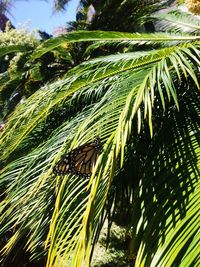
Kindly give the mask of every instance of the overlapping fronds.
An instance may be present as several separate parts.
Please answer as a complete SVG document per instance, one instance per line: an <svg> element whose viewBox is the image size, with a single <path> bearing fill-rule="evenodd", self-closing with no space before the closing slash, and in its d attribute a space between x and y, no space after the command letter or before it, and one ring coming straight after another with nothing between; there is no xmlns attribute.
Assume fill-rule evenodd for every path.
<svg viewBox="0 0 200 267"><path fill-rule="evenodd" d="M29 50L26 46L22 45L12 45L14 46L1 47L0 50L0 57L1 57L8 54L12 53L28 51Z"/></svg>
<svg viewBox="0 0 200 267"><path fill-rule="evenodd" d="M176 176L186 185L189 178L184 176L180 169L186 170L191 168L185 162L181 165L183 155L180 151L185 150L189 159L191 151L185 149L185 142L194 146L198 164L199 152L194 136L189 134L191 127L183 128L185 135L176 135L176 120L173 120L173 129L169 128L169 139L172 143L165 143L162 134L168 132L163 128L159 128L157 122L157 116L162 126L167 117L163 115L171 111L177 114L182 107L184 97L189 94L186 89L199 92L199 36L175 37L160 37L149 35L149 42L181 40L179 45L142 52L117 54L86 61L67 72L63 78L55 82L45 85L38 90L23 103L19 105L9 118L6 124L6 129L2 132L0 146L2 166L0 187L3 191L1 207L1 226L0 237L8 235L8 243L1 243L3 259L13 251L17 244L23 240L24 248L30 253L33 260L42 255L47 255L47 266L60 266L64 265L75 266L89 266L92 248L98 230L101 215L107 200L114 189L110 190L116 175L125 167L129 152L127 145L131 139L134 144L139 135L145 134L152 137L156 132L155 145L143 158L145 167L142 171L141 181L135 189L134 203L137 216L132 228L136 230L132 238L136 243L132 249L134 256L137 254L136 266L147 262L146 257L149 265L142 266L152 266L154 259L165 263L165 257L156 257L160 250L166 251L166 258L172 252L167 244L171 240L169 235L164 243L156 236L159 242L153 243L150 250L146 249L146 235L155 229L154 222L150 221L147 217L155 199L157 207L159 203L164 204L159 194L168 193L178 188L169 185L160 189L160 175L165 182L166 177L163 170L169 169L175 173L169 180L176 184ZM72 149L93 139L98 135L101 139L104 147L95 167L92 177L88 180L69 175L58 177L52 174L52 168L62 155ZM79 32L68 34L48 41L35 52L33 58L39 57L65 42L119 41L131 40L148 42L148 36L121 33L97 32ZM172 222L171 212L167 213L161 219L160 212L155 213L155 219L158 226L162 229L164 221ZM188 197L188 204L192 206L198 191L194 189ZM33 140L50 129L51 131L38 143ZM65 110L64 115L56 122L56 111ZM165 160L160 162L159 151L166 151ZM175 220L173 227L178 233L181 222ZM190 239L189 243L193 248L197 247L197 239ZM152 187L153 197L147 184L152 182L157 181ZM187 254L184 259L181 253L180 262L189 260ZM189 221L189 216L186 211L183 217L185 221ZM174 169L168 165L167 160L175 165ZM173 153L177 153L177 161L173 159ZM196 234L195 229L191 234L191 238ZM197 179L196 172L191 177ZM8 230L12 229L11 238ZM172 200L168 197L166 202ZM152 198L153 202L147 202ZM161 220L161 227L158 221ZM33 146L28 148L29 144Z"/></svg>
<svg viewBox="0 0 200 267"><path fill-rule="evenodd" d="M60 46L58 51L57 49L52 50L50 54L47 53L44 57L32 62L28 62L29 59L35 47L40 43L32 36L22 32L22 36L18 36L15 32L12 35L9 31L8 37L3 39L0 46L0 57L1 65L0 67L1 77L6 77L8 81L0 83L0 107L1 111L0 116L0 120L5 120L19 102L24 100L42 86L46 81L53 80L66 71L73 62L69 47ZM2 32L2 38L6 34Z"/></svg>
<svg viewBox="0 0 200 267"><path fill-rule="evenodd" d="M140 186L136 191L137 207L133 219L134 231L133 235L138 237L132 242L132 252L136 257L136 261L135 266L170 266L174 265L181 266L199 266L198 248L196 247L199 241L199 224L200 226L199 199L200 193L199 189L200 181L199 177L200 163L200 152L199 145L200 137L199 118L200 114L199 105L199 94L192 92L180 104L181 108L179 113L170 112L168 118L165 122L157 138L151 143L146 162L145 170L143 176L140 181ZM191 100L193 104L191 108ZM139 236L142 236L141 241Z"/></svg>
<svg viewBox="0 0 200 267"><path fill-rule="evenodd" d="M168 42L191 42L196 40L200 40L198 36L169 34L159 33L146 34L134 33L109 32L102 31L78 31L74 32L71 32L56 38L53 38L45 42L40 46L37 49L32 55L32 59L35 59L52 50L64 44L72 43L87 42L94 42L96 43L95 47L100 46L107 44L120 43L124 43L133 45L134 44L142 44L140 45Z"/></svg>
<svg viewBox="0 0 200 267"><path fill-rule="evenodd" d="M175 10L177 11L172 11L166 14L157 14L152 17L155 18L158 20L158 28L164 31L170 31L179 32L192 33L198 35L200 31L200 21L197 16L196 19L192 14L184 12L182 12Z"/></svg>

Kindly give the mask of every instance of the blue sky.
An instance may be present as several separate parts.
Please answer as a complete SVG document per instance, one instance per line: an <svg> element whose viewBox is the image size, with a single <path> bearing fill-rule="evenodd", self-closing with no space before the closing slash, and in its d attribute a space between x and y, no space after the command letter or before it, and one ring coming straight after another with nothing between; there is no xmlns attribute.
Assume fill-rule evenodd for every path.
<svg viewBox="0 0 200 267"><path fill-rule="evenodd" d="M15 27L19 27L27 22L30 30L35 29L39 29L46 32L51 33L57 27L65 25L67 21L75 20L75 15L79 0L71 0L67 7L66 11L53 14L53 0L43 1L45 0L31 0L27 1L23 0L17 0L19 1L14 1L15 3L11 11L12 16L9 16L12 22Z"/></svg>

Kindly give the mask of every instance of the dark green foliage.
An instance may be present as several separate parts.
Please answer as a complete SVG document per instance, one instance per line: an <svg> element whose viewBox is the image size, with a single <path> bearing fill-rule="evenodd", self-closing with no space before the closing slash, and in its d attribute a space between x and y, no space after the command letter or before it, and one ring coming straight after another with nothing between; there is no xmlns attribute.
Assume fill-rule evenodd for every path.
<svg viewBox="0 0 200 267"><path fill-rule="evenodd" d="M12 57L4 63L2 71L4 71L1 75L2 79L6 79L5 80L0 87L0 103L2 112L0 115L0 119L6 121L9 115L15 108L20 101L24 101L35 92L42 86L47 82L53 81L65 73L69 68L71 64L71 57L67 49L61 48L43 55L40 59L31 62L30 57L32 53L32 50L26 53L20 54L21 48L15 47L13 50L19 49L19 53Z"/></svg>

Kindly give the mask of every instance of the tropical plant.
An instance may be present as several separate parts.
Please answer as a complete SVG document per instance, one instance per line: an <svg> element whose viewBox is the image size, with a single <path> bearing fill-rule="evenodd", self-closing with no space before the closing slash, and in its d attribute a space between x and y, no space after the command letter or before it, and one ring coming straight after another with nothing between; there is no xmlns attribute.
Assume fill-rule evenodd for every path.
<svg viewBox="0 0 200 267"><path fill-rule="evenodd" d="M6 25L7 22L11 20L9 18L11 14L11 9L14 5L17 0L0 0L0 31L5 31ZM54 0L54 10L58 11L63 10L65 6L69 1L69 0L64 1L62 0ZM14 28L14 27L11 23L11 27ZM25 0L27 1L29 0Z"/></svg>
<svg viewBox="0 0 200 267"><path fill-rule="evenodd" d="M153 31L153 24L146 22L145 24L141 24L142 18L148 16L153 13L164 8L168 8L172 4L176 2L175 0L166 0L162 1L156 0L145 0L147 1L139 0L125 0L127 1L115 0L97 1L95 0L80 0L77 9L76 17L76 21L71 22L67 24L67 30L82 30L86 29L95 30L109 30L130 32L137 31ZM67 9L67 5L71 0L62 1L64 0L54 0L54 7L56 11L63 11Z"/></svg>
<svg viewBox="0 0 200 267"><path fill-rule="evenodd" d="M0 0L0 31L4 31L6 27L6 25L9 20L8 16L9 12L10 8L11 10L12 5L12 1L6 0ZM14 27L12 26L14 25L10 24L12 28Z"/></svg>
<svg viewBox="0 0 200 267"><path fill-rule="evenodd" d="M22 247L32 261L47 257L46 266L89 266L93 249L105 220L108 219L109 227L115 218L123 215L129 226L127 232L130 242L126 260L133 266L200 266L199 254L200 198L200 181L199 177L200 157L199 141L200 136L199 81L200 54L199 27L197 22L193 27L196 33L162 33L146 34L94 31L73 32L44 42L34 51L29 59L30 64L38 60L46 54L65 45L77 43L89 42L85 55L85 61L67 71L63 77L55 81L45 84L16 108L7 121L6 127L2 133L0 146L2 167L0 183L1 193L1 227L0 227L2 266L9 265ZM61 177L52 173L52 168L64 153L95 138L100 137L104 147L90 179L82 179L74 175L68 174ZM105 47L120 47L120 53L90 59L90 52Z"/></svg>
<svg viewBox="0 0 200 267"><path fill-rule="evenodd" d="M24 78L25 70L22 69L23 64L27 59L28 54L38 45L39 45L39 41L37 37L35 32L29 33L26 28L22 28L17 30L10 27L10 23L8 22L4 32L0 32L0 79L1 83L0 88L0 121L10 113L21 98L20 95L24 89L22 83Z"/></svg>
<svg viewBox="0 0 200 267"><path fill-rule="evenodd" d="M198 35L200 27L200 21L187 12L183 12L178 10L173 10L166 14L156 14L152 15L152 19L155 19L156 24L159 29L160 30L165 31L169 30L172 32L182 32L189 33L193 34Z"/></svg>
<svg viewBox="0 0 200 267"><path fill-rule="evenodd" d="M53 80L66 71L72 63L72 58L70 54L70 48L65 46L59 48L59 52L55 50L45 55L34 63L30 64L29 60L33 51L41 42L38 38L38 34L36 31L30 32L25 28L17 29L11 29L8 23L5 32L0 32L0 82L1 80L0 89L0 121L5 120L19 102L24 100L38 89L47 81Z"/></svg>
<svg viewBox="0 0 200 267"><path fill-rule="evenodd" d="M146 24L146 27L140 27L141 23L141 17L146 16L165 7L167 7L171 4L175 2L175 0L165 0L161 2L161 4L159 0L150 0L142 1L144 0L137 1L129 0L121 2L120 0L106 0L102 5L102 1L90 0L80 0L77 8L76 21L72 22L76 29L82 30L88 28L95 30L99 29L104 30L109 30L132 31L130 32L140 29L144 30L145 28L150 31L152 30L152 24ZM0 30L4 31L9 18L11 8L17 0L0 0ZM65 10L70 1L71 0L54 0L53 10L57 12ZM70 25L66 25L71 29ZM12 24L10 25L14 28Z"/></svg>
<svg viewBox="0 0 200 267"><path fill-rule="evenodd" d="M106 0L102 5L101 1L92 1L86 1L89 2L94 6L95 10L95 14L93 19L91 23L91 29L96 30L98 29L103 30L115 30L128 32L143 31L153 31L153 25L149 23L144 24L141 28L141 21L143 17L146 17L159 10L165 8L169 7L169 6L176 1L172 0L166 0L162 1L156 0L128 0L124 1L118 0Z"/></svg>

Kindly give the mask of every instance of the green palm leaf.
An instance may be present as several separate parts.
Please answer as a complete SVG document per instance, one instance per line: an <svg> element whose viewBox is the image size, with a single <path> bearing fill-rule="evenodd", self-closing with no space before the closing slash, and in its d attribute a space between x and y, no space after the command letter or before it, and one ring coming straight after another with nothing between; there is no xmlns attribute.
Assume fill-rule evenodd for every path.
<svg viewBox="0 0 200 267"><path fill-rule="evenodd" d="M189 42L199 40L199 36L183 35L174 34L154 33L150 34L130 33L113 32L97 31L78 31L74 32L70 32L66 35L63 35L59 37L50 39L41 44L35 51L32 56L32 60L40 57L44 54L56 48L65 44L84 42L96 42L95 47L100 46L106 44L120 43L141 44L146 44L146 43L150 44L168 42L184 42L188 41Z"/></svg>
<svg viewBox="0 0 200 267"><path fill-rule="evenodd" d="M0 50L0 57L2 57L6 55L11 53L22 52L28 51L31 49L23 45L9 45L11 46L1 47Z"/></svg>
<svg viewBox="0 0 200 267"><path fill-rule="evenodd" d="M158 136L152 144L148 154L144 174L140 182L140 187L136 193L137 203L141 203L136 208L135 214L139 213L137 229L135 234L139 238L132 244L133 254L135 248L138 252L135 266L170 266L174 265L183 266L198 266L199 260L197 250L199 240L198 231L200 223L199 216L199 165L200 161L199 138L199 127L198 123L199 117L199 94L192 92L190 96L181 103L181 113L175 114L171 113L168 119L161 130ZM194 105L191 110L189 104L192 99ZM142 225L139 221L142 215L143 221ZM136 219L134 217L134 226ZM188 117L188 109L190 111Z"/></svg>
<svg viewBox="0 0 200 267"><path fill-rule="evenodd" d="M197 16L196 19L193 15L185 12L176 11L172 11L166 14L157 14L152 17L158 19L158 26L164 31L168 30L166 31L184 32L196 34L199 34L200 28L200 22Z"/></svg>

